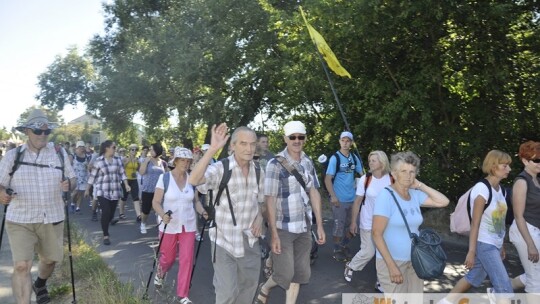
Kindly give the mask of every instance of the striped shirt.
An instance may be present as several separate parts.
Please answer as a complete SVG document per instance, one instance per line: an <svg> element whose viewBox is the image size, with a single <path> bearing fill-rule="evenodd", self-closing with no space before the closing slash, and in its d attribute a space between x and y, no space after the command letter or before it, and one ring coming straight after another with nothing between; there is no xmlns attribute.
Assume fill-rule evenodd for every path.
<svg viewBox="0 0 540 304"><path fill-rule="evenodd" d="M6 215L8 221L19 223L43 223L45 224L59 222L64 220L64 205L61 186L62 178L62 171L56 168L62 166L60 158L53 146L46 146L36 153L27 148L27 144L23 144L21 149L22 153L20 161L24 162L45 165L48 167L38 167L30 165L20 164L10 181L10 174L12 170L17 153L17 149L12 149L7 152L0 162L0 184L6 188L12 188L17 194L13 196ZM67 179L75 178L75 173L64 150L62 150L64 154L64 174Z"/></svg>
<svg viewBox="0 0 540 304"><path fill-rule="evenodd" d="M294 175L290 174L275 158L267 163L264 190L264 195L269 196L276 197L276 228L284 230L293 233L301 233L309 231L307 230L306 216L311 223L312 217L312 210L309 201L309 192L312 187L318 188L320 187L313 163L303 151L299 162L291 158L286 149L277 154L286 158L290 164L294 166L303 177L306 184L307 193L296 179Z"/></svg>
<svg viewBox="0 0 540 304"><path fill-rule="evenodd" d="M88 180L88 184L94 185L96 196L101 196L109 200L117 200L121 198L123 193L121 186L122 181L127 179L122 161L119 157L113 157L110 163L106 160L104 156L102 155L95 160L93 167Z"/></svg>
<svg viewBox="0 0 540 304"><path fill-rule="evenodd" d="M231 215L226 190L224 190L220 198L219 205L215 206L216 212L215 219L216 225L216 229L211 229L209 233L211 240L235 257L239 258L244 256L243 238L245 234L244 231L250 229L252 224L258 213L259 207L258 203L263 201L262 191L264 174L261 169L259 185L257 185L254 161L250 161L249 173L246 181L241 168L237 163L234 156L229 156L229 168L232 172L228 185L235 217L237 225L234 227ZM212 190L214 195L217 195L224 169L221 161L210 165L205 173L205 177L206 183L201 185L197 186L198 191L204 194L209 190ZM254 244L258 238L249 237L249 243Z"/></svg>

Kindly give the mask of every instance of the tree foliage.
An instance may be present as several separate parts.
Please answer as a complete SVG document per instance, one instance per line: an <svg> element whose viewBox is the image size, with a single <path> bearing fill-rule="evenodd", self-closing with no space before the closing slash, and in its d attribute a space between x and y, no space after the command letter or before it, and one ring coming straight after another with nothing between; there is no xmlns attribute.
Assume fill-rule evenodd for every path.
<svg viewBox="0 0 540 304"><path fill-rule="evenodd" d="M539 24L540 4L536 1L515 1L501 0L479 1L406 0L400 1L368 0L335 1L301 0L309 22L323 35L343 65L354 77L350 80L330 75L344 110L345 117L364 157L372 150L396 151L413 150L422 158L422 179L456 198L479 174L479 163L488 151L496 148L514 154L523 138L537 139L540 120L538 105L540 86L540 37ZM142 114L151 137L187 144L198 137L197 128L226 120L230 126L253 124L256 114L264 112L278 127L291 118L305 121L309 131L308 153L313 156L338 149L337 137L346 126L338 109L319 59L298 11L299 1L262 0L179 1L171 0L119 0L105 6L107 26L105 35L93 37L88 51L82 56L70 52L66 58L58 58L40 78L41 93L37 96L44 105L59 108L78 101L86 104L89 110L105 120L110 128L117 133L129 130L135 115ZM271 142L281 142L278 134ZM169 117L177 118L170 124Z"/></svg>

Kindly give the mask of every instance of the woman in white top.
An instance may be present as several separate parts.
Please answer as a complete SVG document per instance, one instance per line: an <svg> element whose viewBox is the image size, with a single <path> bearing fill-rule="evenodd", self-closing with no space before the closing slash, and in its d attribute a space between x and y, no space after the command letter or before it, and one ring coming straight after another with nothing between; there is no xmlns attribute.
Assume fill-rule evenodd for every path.
<svg viewBox="0 0 540 304"><path fill-rule="evenodd" d="M350 232L354 235L358 234L357 218L360 211L360 219L359 223L361 244L360 242L360 249L350 262L346 263L344 273L345 280L349 282L352 281L353 271L361 271L365 266L375 255L375 246L371 237L372 221L374 205L377 196L385 187L390 185L392 181L390 174L390 165L387 155L382 151L373 151L368 156L369 167L370 169L368 174L362 176L359 181L356 188L356 194L351 213L351 219ZM368 183L366 186L366 179L368 179Z"/></svg>
<svg viewBox="0 0 540 304"><path fill-rule="evenodd" d="M207 218L207 214L200 202L194 200L194 187L188 183L188 172L193 156L188 148L175 147L173 157L174 170L173 170L160 176L157 182L152 202L152 206L162 221L159 227L159 237L162 238L160 250L159 265L154 281L155 288L161 288L166 274L175 261L177 254L179 255L179 266L177 278L177 294L182 304L191 303L188 297L191 277L194 253L194 243L196 231L196 212ZM169 173L169 179L166 193L164 183L164 175ZM166 214L168 210L172 211L171 215ZM163 231L166 224L168 229Z"/></svg>

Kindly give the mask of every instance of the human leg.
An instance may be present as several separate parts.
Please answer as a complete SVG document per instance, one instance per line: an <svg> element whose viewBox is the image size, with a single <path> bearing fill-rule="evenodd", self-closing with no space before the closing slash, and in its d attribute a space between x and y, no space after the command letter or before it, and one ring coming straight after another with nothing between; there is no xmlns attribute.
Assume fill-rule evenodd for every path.
<svg viewBox="0 0 540 304"><path fill-rule="evenodd" d="M34 246L37 242L37 236L30 226L33 224L20 224L7 221L6 222L5 226L9 241L13 260L13 271L11 279L13 295L18 303L30 303L31 292L32 288L31 277L31 273L32 261L34 253Z"/></svg>
<svg viewBox="0 0 540 304"><path fill-rule="evenodd" d="M152 208L152 201L154 193L148 192L142 192L142 198L141 196L142 201L141 210L141 219L140 232L144 234L147 233L146 226L147 219L150 212Z"/></svg>
<svg viewBox="0 0 540 304"><path fill-rule="evenodd" d="M128 184L130 185L131 189L130 194L131 192L131 196L133 203L134 209L136 213L137 218L139 218L141 214L141 207L139 191L139 184L137 179L133 180L128 180Z"/></svg>
<svg viewBox="0 0 540 304"><path fill-rule="evenodd" d="M224 249L218 245L212 244L212 253L216 245L216 260L213 264L214 270L213 283L216 295L215 300L215 304L236 304L235 300L238 293L237 260Z"/></svg>
<svg viewBox="0 0 540 304"><path fill-rule="evenodd" d="M346 257L344 252L342 251L341 244L342 239L344 231L345 219L345 209L342 205L338 207L336 206L332 206L332 211L334 220L334 224L332 232L333 238L333 258L337 261L341 262L346 261Z"/></svg>
<svg viewBox="0 0 540 304"><path fill-rule="evenodd" d="M375 246L371 236L371 230L360 229L360 238L361 240L360 249L348 264L351 269L355 271L361 271L374 256L375 254Z"/></svg>
<svg viewBox="0 0 540 304"><path fill-rule="evenodd" d="M177 296L182 297L188 297L191 283L190 281L192 273L193 267L194 254L195 232L183 232L178 235L179 267L178 271L177 280Z"/></svg>
<svg viewBox="0 0 540 304"><path fill-rule="evenodd" d="M251 248L249 245L248 238L244 236L243 247L244 245L244 257L238 259L238 287L239 291L236 300L237 303L251 303L257 290L260 273L261 263L261 254L260 247L257 242Z"/></svg>
<svg viewBox="0 0 540 304"><path fill-rule="evenodd" d="M104 239L108 239L109 237L109 224L112 219L113 219L115 210L117 205L118 201L112 201L105 198L99 195L98 200L102 210L101 222L102 232L103 230Z"/></svg>

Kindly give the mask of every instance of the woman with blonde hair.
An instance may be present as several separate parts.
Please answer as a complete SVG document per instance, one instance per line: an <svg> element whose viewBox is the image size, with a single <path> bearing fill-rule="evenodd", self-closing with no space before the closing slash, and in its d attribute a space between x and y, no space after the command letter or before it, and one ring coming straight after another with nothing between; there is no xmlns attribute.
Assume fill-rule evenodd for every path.
<svg viewBox="0 0 540 304"><path fill-rule="evenodd" d="M513 297L513 291L512 282L503 263L505 256L505 250L503 245L506 232L506 226L505 222L507 210L507 202L500 182L507 177L511 170L510 166L511 158L509 154L498 150L490 150L483 161L482 169L491 188L490 190L484 182L479 182L472 188L470 193L471 215L471 228L469 238L469 247L464 264L469 271L465 276L458 281L447 297L438 302L442 304L452 303L455 299L454 293L463 293L473 286L479 287L488 276L493 286L493 293L488 288L488 296L497 298L497 303L510 303L509 298ZM491 201L488 200L491 192Z"/></svg>
<svg viewBox="0 0 540 304"><path fill-rule="evenodd" d="M372 151L368 156L369 173L361 177L356 188L356 196L352 207L350 231L353 235L357 234L359 227L360 241L360 249L350 262L346 263L344 273L344 277L347 282L352 281L353 271L361 271L366 265L375 255L375 247L371 235L373 211L375 202L378 194L387 186L391 185L392 179L390 173L390 164L386 153L382 151ZM360 219L358 224L357 219L360 212Z"/></svg>

